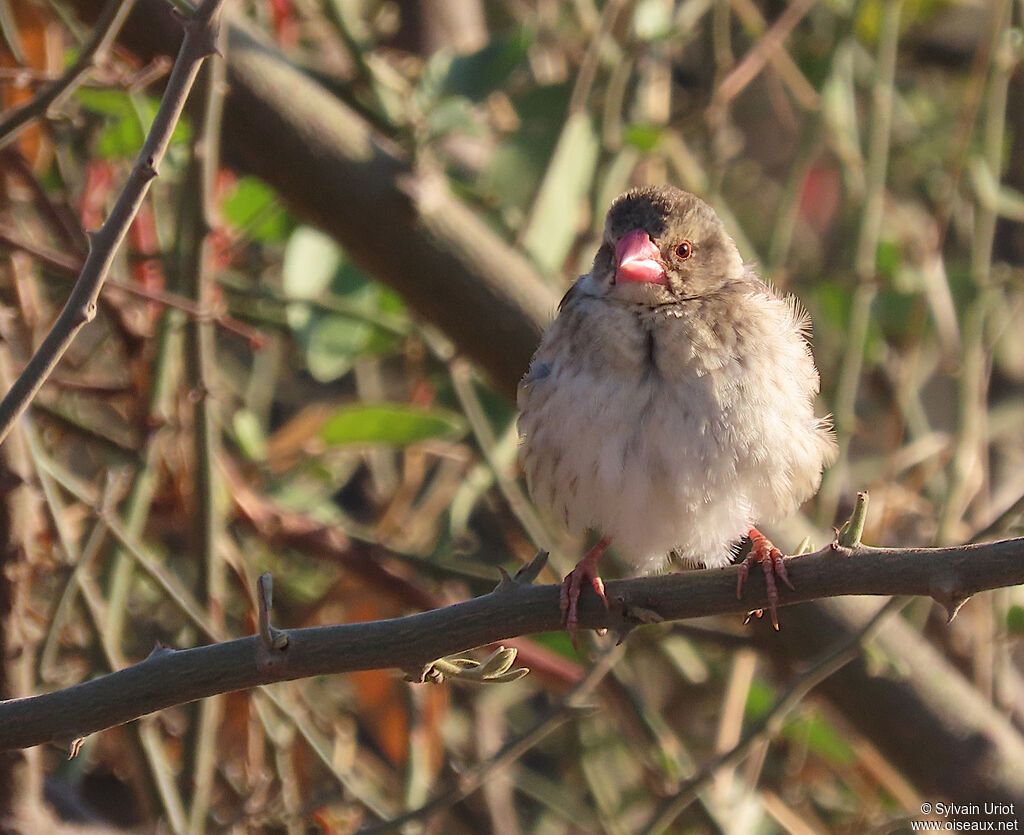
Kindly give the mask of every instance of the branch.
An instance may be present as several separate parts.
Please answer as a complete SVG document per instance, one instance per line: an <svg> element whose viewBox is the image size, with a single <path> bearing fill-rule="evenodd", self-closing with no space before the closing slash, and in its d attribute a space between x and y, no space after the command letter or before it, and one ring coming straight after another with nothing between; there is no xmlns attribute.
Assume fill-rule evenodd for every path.
<svg viewBox="0 0 1024 835"><path fill-rule="evenodd" d="M158 646L144 662L54 693L0 703L0 751L53 741L65 743L152 712L217 694L311 676L381 668L418 669L443 656L515 636L560 630L557 585L533 586L505 578L492 593L459 604L415 615L376 622L287 630L283 648L268 647L258 635L181 651ZM811 555L791 559L787 566L796 591L782 590L782 605L826 597L855 594L906 594L932 596L951 611L975 592L1024 582L1024 538L981 545L938 549L847 548L835 544ZM580 623L583 628L609 628L623 637L640 623L747 611L768 603L763 578L751 577L743 601L735 597L737 566L722 570L705 570L611 582L606 585L612 609L607 613L592 594L581 599Z"/></svg>
<svg viewBox="0 0 1024 835"><path fill-rule="evenodd" d="M74 64L58 79L40 89L32 99L24 105L0 118L0 148L5 147L36 119L46 115L49 109L74 90L84 79L85 74L103 60L134 5L135 0L108 0L96 24L93 34L82 50Z"/></svg>
<svg viewBox="0 0 1024 835"><path fill-rule="evenodd" d="M245 340L255 348L262 347L266 341L262 332L225 312L220 306L206 305L205 307L171 291L150 288L114 278L109 278L104 281L101 291L115 290L163 306L181 310L188 316L197 321L212 321L224 330L232 333ZM0 249L24 252L61 277L76 278L82 270L83 261L75 255L69 255L60 250L32 242L21 237L7 224L0 220Z"/></svg>
<svg viewBox="0 0 1024 835"><path fill-rule="evenodd" d="M537 334L553 310L556 297L515 250L502 244L482 223L461 230L454 214L447 239L430 235L394 177L372 178L370 169L408 175L411 169L369 125L272 51L245 34L230 31L229 80L224 136L229 162L263 178L283 195L297 214L321 226L352 251L363 267L404 295L420 316L442 328L464 353L484 367L500 390L510 395L536 346ZM1012 725L917 632L896 618L874 640L905 676L879 675L873 666L858 661L847 665L820 686L832 703L922 790L969 801L998 798L1011 802L1024 799L1024 743ZM782 663L808 664L861 622L860 600L837 600L794 607L786 613L781 634L751 633ZM175 52L181 35L162 0L137 0L135 12L123 28L120 40L144 61ZM98 16L102 0L71 0L85 18ZM878 585L904 580L886 569ZM468 254L453 252L461 244Z"/></svg>
<svg viewBox="0 0 1024 835"><path fill-rule="evenodd" d="M185 25L185 36L156 116L127 182L107 220L100 230L90 235L91 250L67 302L48 334L0 404L0 444L5 438L17 417L23 412L72 342L78 331L95 317L98 296L115 255L157 172L200 66L214 50L218 13L223 0L205 0Z"/></svg>
<svg viewBox="0 0 1024 835"><path fill-rule="evenodd" d="M769 740L777 735L788 715L816 687L827 680L860 655L863 643L870 639L893 614L903 608L907 601L894 598L879 609L869 622L798 678L768 712L752 726L734 746L718 755L677 789L674 794L659 805L652 818L644 824L643 831L647 835L662 832L669 827L683 810L696 799L705 786L724 768L736 765L742 761L756 744L763 740Z"/></svg>
<svg viewBox="0 0 1024 835"><path fill-rule="evenodd" d="M396 290L419 316L439 327L470 358L485 370L499 390L511 398L560 296L520 251L504 242L477 214L456 198L442 180L416 170L398 147L377 131L364 118L237 22L226 27L228 90L224 105L223 137L226 163L263 179L279 193L295 214L332 235L364 270ZM178 35L163 0L137 0L136 10L124 28L122 40L144 61L176 49ZM82 15L96 14L99 0L71 0Z"/></svg>

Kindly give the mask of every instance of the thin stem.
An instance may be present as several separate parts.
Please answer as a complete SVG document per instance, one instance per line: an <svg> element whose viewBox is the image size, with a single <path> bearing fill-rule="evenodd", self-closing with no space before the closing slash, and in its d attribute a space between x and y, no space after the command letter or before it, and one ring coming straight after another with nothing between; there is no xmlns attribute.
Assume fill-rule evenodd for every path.
<svg viewBox="0 0 1024 835"><path fill-rule="evenodd" d="M95 317L97 300L116 253L138 211L168 147L174 127L178 121L200 65L214 51L218 12L224 0L205 0L186 24L186 34L153 123L127 182L107 220L98 232L91 234L91 250L66 304L49 332L21 374L0 403L0 444L5 439L17 417L24 411L81 329Z"/></svg>
<svg viewBox="0 0 1024 835"><path fill-rule="evenodd" d="M855 261L855 268L858 284L854 295L846 349L837 386L834 406L835 420L839 442L839 456L836 463L825 475L819 496L818 519L824 524L833 521L839 500L839 495L846 472L851 438L856 430L856 404L871 316L871 308L877 293L876 278L877 251L883 215L886 177L888 168L897 53L902 0L886 0L880 24L877 65L873 95L873 118L867 158L866 189Z"/></svg>
<svg viewBox="0 0 1024 835"><path fill-rule="evenodd" d="M986 328L990 312L1001 297L1001 290L991 282L991 272L997 215L996 206L982 199L978 201L971 253L971 276L978 293L967 311L963 330L964 356L960 379L960 393L956 452L950 466L949 490L940 514L936 542L949 542L972 499L986 482L986 405L991 364ZM983 137L983 159L990 174L997 183L1001 178L1009 80L1016 63L1012 31L1001 25L1000 39L992 55L992 72L987 96ZM997 19L1005 23L1010 9L1009 2L1003 1Z"/></svg>
<svg viewBox="0 0 1024 835"><path fill-rule="evenodd" d="M700 792L722 768L733 766L740 762L756 744L775 735L788 715L812 689L858 656L863 643L881 627L887 617L903 608L909 600L894 598L880 608L865 626L798 679L764 717L731 748L719 756L692 779L686 782L673 797L661 806L642 831L648 835L663 832L685 808L697 798Z"/></svg>
<svg viewBox="0 0 1024 835"><path fill-rule="evenodd" d="M109 0L96 24L93 34L74 63L61 78L42 88L28 103L0 118L0 148L5 147L36 119L45 115L50 109L61 101L83 82L87 73L106 58L107 53L133 6L136 0Z"/></svg>
<svg viewBox="0 0 1024 835"><path fill-rule="evenodd" d="M187 362L189 387L193 395L196 517L195 521L208 617L216 629L224 630L224 602L226 598L225 564L219 541L225 526L221 481L218 477L217 465L220 449L215 393L216 350L214 325L211 321L194 320L188 327ZM220 129L226 80L224 58L216 55L206 66L206 94L204 119L194 147L194 156L188 181L199 188L190 191L184 221L192 227L182 236L186 243L185 281L198 308L210 307L216 294L215 282L208 266L210 259L209 231L213 228L215 211L215 189L220 157ZM200 708L191 768L195 789L189 814L189 831L198 832L204 830L211 801L218 754L216 743L224 710L224 698L218 697L203 702Z"/></svg>

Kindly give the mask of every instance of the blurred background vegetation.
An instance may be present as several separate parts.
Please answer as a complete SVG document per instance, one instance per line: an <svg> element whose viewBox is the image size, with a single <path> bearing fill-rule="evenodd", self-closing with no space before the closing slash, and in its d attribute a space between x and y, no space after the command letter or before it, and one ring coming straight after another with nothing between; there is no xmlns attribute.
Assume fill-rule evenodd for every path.
<svg viewBox="0 0 1024 835"><path fill-rule="evenodd" d="M276 624L288 627L389 618L482 594L544 546L552 551L551 583L573 564L583 547L536 514L523 490L510 392L561 292L589 265L607 204L630 184L671 182L700 194L719 211L747 259L811 310L824 411L834 412L843 451L818 497L772 535L781 545L826 544L860 488L872 491L866 542L902 546L973 542L1013 534L1024 503L1024 88L1019 70L1023 5L1005 0L396 0L246 0L228 5L224 61L210 61L90 323L3 448L4 698L57 689L144 658L158 641L178 648L254 632L256 575L274 572ZM1024 599L1012 588L974 598L951 625L929 599L891 607L880 631L861 635L871 611L819 605L783 609L781 635L725 617L639 629L620 650L597 638L581 660L561 633L513 640L530 676L503 686L411 685L389 670L281 684L183 707L87 738L77 759L49 747L2 760L0 798L23 832L87 825L154 831L348 832L416 809L407 832L902 832L925 800L1024 802L1024 688L1019 667ZM180 29L160 2L140 0L118 46L45 118L2 148L0 187L0 373L9 387L61 307L88 248L85 233L107 217L152 118ZM100 7L87 0L0 0L0 83L5 111L26 102L78 54ZM839 672L819 662L860 643L864 652Z"/></svg>

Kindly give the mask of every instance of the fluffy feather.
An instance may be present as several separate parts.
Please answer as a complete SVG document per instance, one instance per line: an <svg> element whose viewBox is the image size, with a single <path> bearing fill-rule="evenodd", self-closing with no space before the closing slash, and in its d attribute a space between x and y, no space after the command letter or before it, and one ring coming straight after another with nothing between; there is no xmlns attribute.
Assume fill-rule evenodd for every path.
<svg viewBox="0 0 1024 835"><path fill-rule="evenodd" d="M734 244L711 209L691 194L672 188L634 190L621 197L610 209L604 237L591 272L579 279L563 300L558 317L546 332L519 390L521 455L534 501L576 532L591 528L605 535L639 572L663 569L671 553L689 565L720 566L731 561L735 546L753 525L789 515L818 488L823 468L833 460L836 447L829 422L815 416L813 403L820 384L807 339L809 320L796 301L779 295L743 265ZM667 284L615 283L614 246L623 235L636 228L646 229L663 254ZM692 258L673 258L680 241L692 244Z"/></svg>

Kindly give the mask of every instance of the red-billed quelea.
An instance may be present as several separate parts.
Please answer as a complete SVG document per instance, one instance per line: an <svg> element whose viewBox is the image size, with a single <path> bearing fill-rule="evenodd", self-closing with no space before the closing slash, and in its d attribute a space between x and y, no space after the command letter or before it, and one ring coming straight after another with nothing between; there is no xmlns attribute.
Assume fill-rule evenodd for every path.
<svg viewBox="0 0 1024 835"><path fill-rule="evenodd" d="M626 192L611 205L591 272L578 280L565 296L519 387L521 453L534 502L575 532L592 529L603 536L564 580L561 593L562 620L576 642L580 589L590 584L608 606L596 563L610 543L639 572L662 570L673 557L685 564L718 567L731 563L740 540L750 537L752 550L742 567L737 594L752 564L760 561L768 583L770 616L777 629L775 575L789 585L781 553L753 526L788 516L818 489L823 468L833 461L837 449L829 420L814 416L819 377L808 343L809 319L793 298L780 296L743 263L735 244L712 209L696 196L672 187L642 187Z"/></svg>

